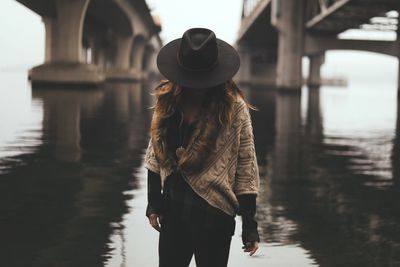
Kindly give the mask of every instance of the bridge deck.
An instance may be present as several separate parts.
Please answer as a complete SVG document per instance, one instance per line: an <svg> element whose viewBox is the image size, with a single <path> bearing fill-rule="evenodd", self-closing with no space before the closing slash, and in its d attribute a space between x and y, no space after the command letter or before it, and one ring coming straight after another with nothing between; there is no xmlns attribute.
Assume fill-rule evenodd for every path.
<svg viewBox="0 0 400 267"><path fill-rule="evenodd" d="M387 12L400 9L400 0L342 0L336 2L318 15L309 20L306 24L307 31L325 35L335 35L350 29L358 28L363 24L369 24L372 17L385 17Z"/></svg>
<svg viewBox="0 0 400 267"><path fill-rule="evenodd" d="M317 12L313 15L306 19L305 26L306 32L321 36L334 36L350 29L358 29L363 25L379 26L379 24L371 25L371 19L377 17L385 17L388 12L395 10L400 10L400 0L334 0L331 5ZM278 36L276 29L271 23L271 0L259 0L256 5L250 13L243 17L237 40L238 44L245 45L247 44L252 47L276 47ZM397 25L393 24L391 25L382 25L391 30L396 30ZM315 5L321 1L309 1L306 5Z"/></svg>

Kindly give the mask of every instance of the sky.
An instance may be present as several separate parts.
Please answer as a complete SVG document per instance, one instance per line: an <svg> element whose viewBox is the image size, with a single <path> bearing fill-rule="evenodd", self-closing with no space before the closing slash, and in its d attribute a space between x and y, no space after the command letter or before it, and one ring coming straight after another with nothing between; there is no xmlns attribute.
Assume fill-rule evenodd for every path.
<svg viewBox="0 0 400 267"><path fill-rule="evenodd" d="M199 1L193 0L148 0L147 2L153 14L159 15L162 25L163 30L161 34L163 41L167 42L182 36L182 34L186 29L194 27L204 27L212 29L216 34L217 37L230 43L234 43L240 23L242 0L203 0Z"/></svg>
<svg viewBox="0 0 400 267"><path fill-rule="evenodd" d="M210 28L216 33L217 37L233 44L237 34L240 23L241 7L241 0L167 0L147 0L149 6L154 14L160 17L163 29L161 35L162 39L165 43L180 37L185 30L192 27L205 27ZM0 20L0 71L11 71L26 70L43 62L44 56L44 41L45 37L44 26L39 16L14 0L0 0L0 7L1 13ZM397 83L397 77L398 59L383 55L365 52L332 51L327 53L325 63L322 68L322 75L329 77L343 77L360 82ZM305 60L305 67L308 61Z"/></svg>

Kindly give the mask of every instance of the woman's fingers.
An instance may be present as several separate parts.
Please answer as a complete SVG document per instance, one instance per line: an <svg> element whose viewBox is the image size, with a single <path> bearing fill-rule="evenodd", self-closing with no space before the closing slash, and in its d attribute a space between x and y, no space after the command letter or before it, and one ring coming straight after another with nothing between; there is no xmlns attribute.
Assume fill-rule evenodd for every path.
<svg viewBox="0 0 400 267"><path fill-rule="evenodd" d="M158 231L160 231L160 225L158 221L158 217L160 217L156 214L152 214L150 215L149 216L149 221L152 227Z"/></svg>
<svg viewBox="0 0 400 267"><path fill-rule="evenodd" d="M250 255L251 256L257 251L259 247L258 242L250 242L246 243L246 246L243 246L244 252L250 252L249 256Z"/></svg>
<svg viewBox="0 0 400 267"><path fill-rule="evenodd" d="M249 255L252 256L258 249L258 244L257 242L251 251Z"/></svg>

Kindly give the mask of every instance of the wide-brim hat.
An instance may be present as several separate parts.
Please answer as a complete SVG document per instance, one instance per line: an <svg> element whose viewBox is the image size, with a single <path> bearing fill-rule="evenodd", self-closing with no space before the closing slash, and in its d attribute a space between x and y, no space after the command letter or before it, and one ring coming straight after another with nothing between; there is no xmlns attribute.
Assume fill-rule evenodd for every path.
<svg viewBox="0 0 400 267"><path fill-rule="evenodd" d="M157 66L162 75L172 82L188 88L205 88L212 87L230 80L237 72L240 66L240 59L238 54L234 47L222 40L217 38L214 32L205 28L193 28L186 31L181 38L176 39L163 46L159 52L157 58Z"/></svg>

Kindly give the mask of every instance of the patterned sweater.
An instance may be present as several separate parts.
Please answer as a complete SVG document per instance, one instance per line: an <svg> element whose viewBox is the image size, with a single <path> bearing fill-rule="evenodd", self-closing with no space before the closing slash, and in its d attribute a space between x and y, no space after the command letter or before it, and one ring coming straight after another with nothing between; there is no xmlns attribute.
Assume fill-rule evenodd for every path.
<svg viewBox="0 0 400 267"><path fill-rule="evenodd" d="M203 198L211 205L219 209L232 216L240 213L239 208L239 204L237 196L244 194L258 194L259 186L259 172L254 144L253 128L249 109L243 99L237 98L233 110L231 124L221 130L217 138L215 147L201 171L194 174L188 174L182 173L183 177L195 192ZM160 167L154 154L152 139L150 138L146 152L145 159L145 166L147 169L160 174L162 185L163 186L165 179L172 173L173 169L167 169Z"/></svg>

